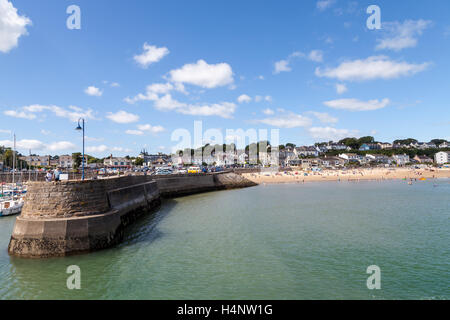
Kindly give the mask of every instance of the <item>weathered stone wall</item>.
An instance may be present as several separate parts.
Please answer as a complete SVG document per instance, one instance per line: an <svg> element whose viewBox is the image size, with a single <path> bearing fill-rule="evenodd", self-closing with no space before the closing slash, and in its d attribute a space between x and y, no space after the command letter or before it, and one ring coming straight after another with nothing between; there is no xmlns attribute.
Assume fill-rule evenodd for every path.
<svg viewBox="0 0 450 320"><path fill-rule="evenodd" d="M253 182L233 173L221 173L177 176L132 176L98 180L51 182L34 182L29 185L22 214L17 218L8 249L9 254L25 257L40 258L44 257L61 256L106 248L116 244L122 240L124 227L131 223L139 216L149 212L160 205L161 201L160 196L172 197L200 192L254 186Z"/></svg>
<svg viewBox="0 0 450 320"><path fill-rule="evenodd" d="M109 190L119 189L151 181L149 176L129 176L107 179L79 181L41 182L29 182L24 205L21 216L24 218L44 219L51 218L64 218L85 216L107 212L110 209L106 195Z"/></svg>

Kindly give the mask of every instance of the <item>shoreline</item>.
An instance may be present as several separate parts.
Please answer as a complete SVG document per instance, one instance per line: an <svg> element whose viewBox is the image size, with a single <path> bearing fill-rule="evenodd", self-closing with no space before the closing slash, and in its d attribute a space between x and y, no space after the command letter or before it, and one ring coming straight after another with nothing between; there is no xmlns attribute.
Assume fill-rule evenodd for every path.
<svg viewBox="0 0 450 320"><path fill-rule="evenodd" d="M301 170L283 173L250 173L242 174L245 178L259 184L279 184L300 183L325 181L346 182L371 181L384 181L395 180L420 181L424 179L428 180L431 179L450 178L450 169L433 169L433 171L426 169L380 169L361 169L348 171L334 170L327 170L314 173L308 171L305 177L305 172Z"/></svg>

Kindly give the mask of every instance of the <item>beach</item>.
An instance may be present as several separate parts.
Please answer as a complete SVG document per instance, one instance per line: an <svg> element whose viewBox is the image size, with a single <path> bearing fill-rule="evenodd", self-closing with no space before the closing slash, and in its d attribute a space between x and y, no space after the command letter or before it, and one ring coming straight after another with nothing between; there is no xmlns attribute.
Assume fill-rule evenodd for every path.
<svg viewBox="0 0 450 320"><path fill-rule="evenodd" d="M261 184L267 183L271 184L284 183L296 183L324 181L354 181L371 180L375 181L392 180L404 179L408 180L419 181L427 179L450 178L450 169L438 169L434 168L430 169L396 168L372 168L370 169L338 170L325 170L318 172L295 170L284 172L272 172L250 173L243 174L244 177L256 183Z"/></svg>

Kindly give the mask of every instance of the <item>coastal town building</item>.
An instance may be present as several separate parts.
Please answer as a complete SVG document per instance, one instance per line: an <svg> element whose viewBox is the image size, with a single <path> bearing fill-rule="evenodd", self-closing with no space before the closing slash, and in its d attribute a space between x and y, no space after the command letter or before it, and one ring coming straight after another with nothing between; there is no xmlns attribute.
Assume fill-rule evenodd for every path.
<svg viewBox="0 0 450 320"><path fill-rule="evenodd" d="M416 155L413 159L415 161L419 163L433 163L433 159L430 158L426 156L421 155L423 156Z"/></svg>
<svg viewBox="0 0 450 320"><path fill-rule="evenodd" d="M73 166L73 159L71 155L63 155L59 156L59 167L64 168L72 168Z"/></svg>
<svg viewBox="0 0 450 320"><path fill-rule="evenodd" d="M360 155L353 153L342 153L344 154L339 154L339 158L345 159L348 162L364 162L363 159L364 157Z"/></svg>
<svg viewBox="0 0 450 320"><path fill-rule="evenodd" d="M339 157L325 157L319 159L320 165L326 168L336 168L345 166L346 162L348 162L344 159Z"/></svg>
<svg viewBox="0 0 450 320"><path fill-rule="evenodd" d="M382 164L390 164L391 161L390 160L388 156L380 154L367 154L366 157L367 162L372 162Z"/></svg>
<svg viewBox="0 0 450 320"><path fill-rule="evenodd" d="M450 152L446 152L442 151L441 152L437 152L434 157L435 163L438 164L445 164L450 162Z"/></svg>
<svg viewBox="0 0 450 320"><path fill-rule="evenodd" d="M438 146L440 147L438 148L442 149L446 148L450 148L450 144L448 142L444 142Z"/></svg>
<svg viewBox="0 0 450 320"><path fill-rule="evenodd" d="M393 148L393 144L392 143L382 142L384 143L379 142L378 144L381 150L382 149L391 149Z"/></svg>
<svg viewBox="0 0 450 320"><path fill-rule="evenodd" d="M405 154L402 154L398 155L393 155L392 158L395 163L400 166L403 166L410 162L410 158L409 155Z"/></svg>
<svg viewBox="0 0 450 320"><path fill-rule="evenodd" d="M49 155L43 156L33 155L29 155L31 156L23 156L19 159L24 161L29 165L27 166L36 167L49 167L51 166L50 159L51 161L51 157Z"/></svg>
<svg viewBox="0 0 450 320"><path fill-rule="evenodd" d="M381 148L381 146L379 144L375 143L370 143L372 144L368 143L370 144L362 144L360 148L359 147L359 151L363 151L376 150L380 150Z"/></svg>
<svg viewBox="0 0 450 320"><path fill-rule="evenodd" d="M112 168L126 168L131 167L132 163L131 160L123 157L112 157L112 154L110 157L106 158L105 158L103 163L105 167Z"/></svg>
<svg viewBox="0 0 450 320"><path fill-rule="evenodd" d="M298 147L294 149L294 154L298 157L318 157L319 155L319 151L316 147L312 146L301 146L303 147Z"/></svg>
<svg viewBox="0 0 450 320"><path fill-rule="evenodd" d="M172 162L171 157L171 156L160 152L156 154L148 154L146 150L143 150L137 157L143 159L144 166L151 167L160 166L164 166Z"/></svg>

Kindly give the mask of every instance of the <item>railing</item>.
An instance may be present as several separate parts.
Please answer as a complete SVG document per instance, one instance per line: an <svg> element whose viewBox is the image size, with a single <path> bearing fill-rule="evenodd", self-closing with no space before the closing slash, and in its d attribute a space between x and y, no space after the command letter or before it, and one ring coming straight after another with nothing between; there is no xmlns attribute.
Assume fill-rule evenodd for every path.
<svg viewBox="0 0 450 320"><path fill-rule="evenodd" d="M40 171L25 171L21 172L16 172L14 175L14 181L17 183L23 183L31 181L46 181L46 172ZM87 170L85 173L85 180L96 179L102 177L114 176L118 176L118 174L105 174L99 175L97 171ZM0 183L13 183L13 174L9 172L0 172ZM83 174L75 172L62 172L68 174L69 180L81 180ZM122 176L125 174L121 173L120 175Z"/></svg>

